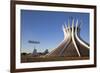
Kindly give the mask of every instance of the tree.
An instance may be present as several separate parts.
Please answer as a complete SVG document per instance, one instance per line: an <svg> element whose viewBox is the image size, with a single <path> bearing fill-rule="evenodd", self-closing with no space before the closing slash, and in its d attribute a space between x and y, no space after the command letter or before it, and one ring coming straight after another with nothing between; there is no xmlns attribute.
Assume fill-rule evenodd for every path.
<svg viewBox="0 0 100 73"><path fill-rule="evenodd" d="M22 55L26 55L28 54L24 52L22 53L20 54Z"/></svg>
<svg viewBox="0 0 100 73"><path fill-rule="evenodd" d="M49 52L47 48L44 52L44 54L50 53Z"/></svg>

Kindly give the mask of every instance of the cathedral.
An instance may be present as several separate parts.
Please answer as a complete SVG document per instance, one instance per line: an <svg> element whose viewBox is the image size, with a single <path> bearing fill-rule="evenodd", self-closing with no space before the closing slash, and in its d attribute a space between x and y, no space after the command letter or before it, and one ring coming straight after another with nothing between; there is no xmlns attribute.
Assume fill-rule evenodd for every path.
<svg viewBox="0 0 100 73"><path fill-rule="evenodd" d="M80 36L80 27L78 19L75 23L74 19L72 20L72 24L70 25L69 21L67 25L65 23L62 27L64 35L64 38L59 45L50 52L44 56L47 57L89 57L89 48L90 50L89 44L84 41Z"/></svg>

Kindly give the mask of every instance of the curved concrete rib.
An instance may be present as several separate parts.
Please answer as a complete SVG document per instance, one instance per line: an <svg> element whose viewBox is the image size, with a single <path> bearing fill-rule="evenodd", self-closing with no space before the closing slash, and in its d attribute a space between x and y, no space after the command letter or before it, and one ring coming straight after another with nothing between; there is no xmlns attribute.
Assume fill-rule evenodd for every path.
<svg viewBox="0 0 100 73"><path fill-rule="evenodd" d="M77 19L75 31L75 36L76 38L80 43L81 44L89 49L90 47L82 41L80 39L77 34L78 22L78 21Z"/></svg>
<svg viewBox="0 0 100 73"><path fill-rule="evenodd" d="M60 45L56 47L56 48L46 55L47 56L51 54L57 49L65 43L67 43L69 37L68 34L68 30L67 26L62 26L63 31L64 33L64 37L63 41L59 44L57 45Z"/></svg>
<svg viewBox="0 0 100 73"><path fill-rule="evenodd" d="M72 26L72 40L77 52L79 57L81 56L77 46L75 41L74 34L74 21L73 19Z"/></svg>
<svg viewBox="0 0 100 73"><path fill-rule="evenodd" d="M67 47L71 40L71 29L68 29L71 27L67 27L65 24L65 30L63 30L67 32L66 33L65 32L66 36L64 40L66 42L66 46L65 44L64 48L62 48L62 50L59 55L61 56L61 55L64 51L66 47Z"/></svg>
<svg viewBox="0 0 100 73"><path fill-rule="evenodd" d="M55 49L57 49L62 46L64 45L62 44L67 44L63 46L65 47L63 47L61 52L58 54L61 55L62 54L66 47L69 43L71 40L71 29L69 24L68 28L65 23L62 27L64 34L64 38L62 42L53 50L48 54L46 56L50 55L51 54L55 51L57 50Z"/></svg>

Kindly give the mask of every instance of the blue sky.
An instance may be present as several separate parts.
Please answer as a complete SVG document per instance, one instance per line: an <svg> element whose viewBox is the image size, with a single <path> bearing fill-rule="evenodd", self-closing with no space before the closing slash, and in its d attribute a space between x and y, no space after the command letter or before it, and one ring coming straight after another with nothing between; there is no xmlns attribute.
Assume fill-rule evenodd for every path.
<svg viewBox="0 0 100 73"><path fill-rule="evenodd" d="M70 17L73 17L75 19L75 23L77 19L80 21L82 21L80 35L82 39L89 43L89 13L84 13L68 12L64 12L48 11L44 11L28 10L21 10L21 52L25 52L30 53L33 51L35 45L35 47L39 52L41 51L42 53L45 49L49 49L49 51L50 51L56 47L57 47L58 44L62 41L64 36L63 33L62 26L66 21L66 25L68 23L68 19L70 19L70 23L71 25L71 21ZM41 43L39 44L32 44L27 42L30 40L38 41Z"/></svg>

